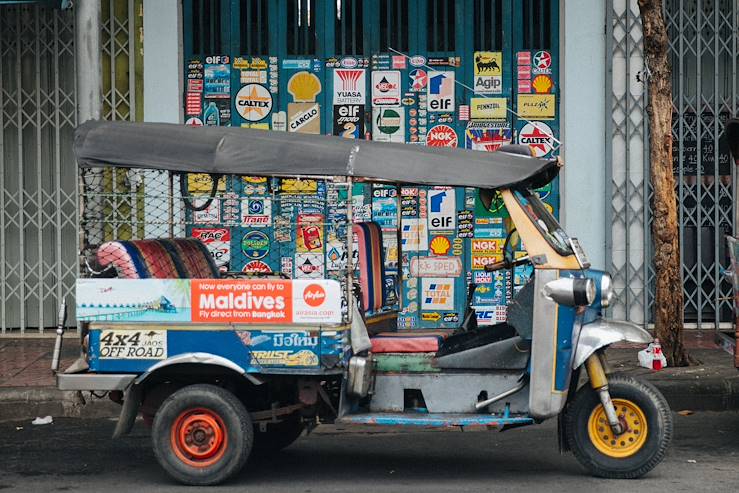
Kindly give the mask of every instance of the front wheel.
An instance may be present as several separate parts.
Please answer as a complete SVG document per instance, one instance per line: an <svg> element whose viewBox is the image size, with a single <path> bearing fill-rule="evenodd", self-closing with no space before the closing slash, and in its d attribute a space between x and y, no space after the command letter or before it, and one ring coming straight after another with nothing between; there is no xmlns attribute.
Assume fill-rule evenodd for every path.
<svg viewBox="0 0 739 493"><path fill-rule="evenodd" d="M566 435L569 446L578 461L595 476L617 479L628 479L641 477L662 461L671 438L673 427L671 412L665 398L653 385L624 376L609 377L609 392L619 419L625 430L621 435L613 435L598 395L589 385L582 387L565 411Z"/></svg>

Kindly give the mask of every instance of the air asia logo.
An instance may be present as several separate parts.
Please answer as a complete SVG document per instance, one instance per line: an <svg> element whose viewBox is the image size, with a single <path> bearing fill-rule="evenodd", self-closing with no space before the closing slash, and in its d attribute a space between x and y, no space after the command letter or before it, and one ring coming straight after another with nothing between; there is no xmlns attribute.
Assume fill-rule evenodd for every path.
<svg viewBox="0 0 739 493"><path fill-rule="evenodd" d="M326 298L326 294L325 290L321 285L317 284L309 284L305 289L303 293L303 299L307 305L315 308L323 304Z"/></svg>
<svg viewBox="0 0 739 493"><path fill-rule="evenodd" d="M550 127L544 123L540 122L530 122L523 127L519 134L519 144L528 145L536 157L543 157L552 150L554 141L552 131Z"/></svg>
<svg viewBox="0 0 739 493"><path fill-rule="evenodd" d="M236 97L236 109L240 116L245 120L252 122L260 121L267 117L272 108L273 102L271 93L263 86L259 84L247 84L240 89Z"/></svg>
<svg viewBox="0 0 739 493"><path fill-rule="evenodd" d="M437 125L431 129L427 135L427 139L426 140L427 146L434 147L458 147L458 140L457 135L453 128L447 125Z"/></svg>

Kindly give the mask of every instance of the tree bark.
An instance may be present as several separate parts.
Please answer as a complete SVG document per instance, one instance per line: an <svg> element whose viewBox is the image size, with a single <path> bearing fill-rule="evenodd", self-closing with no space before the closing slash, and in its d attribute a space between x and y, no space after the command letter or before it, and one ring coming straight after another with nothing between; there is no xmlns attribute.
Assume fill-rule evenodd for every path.
<svg viewBox="0 0 739 493"><path fill-rule="evenodd" d="M642 21L645 62L648 69L648 109L650 139L650 178L653 191L653 219L652 227L656 280L655 303L655 335L660 341L669 366L684 366L689 364L690 360L683 344L683 296L679 242L679 231L672 154L672 101L671 70L668 58L668 38L662 11L662 0L638 0Z"/></svg>

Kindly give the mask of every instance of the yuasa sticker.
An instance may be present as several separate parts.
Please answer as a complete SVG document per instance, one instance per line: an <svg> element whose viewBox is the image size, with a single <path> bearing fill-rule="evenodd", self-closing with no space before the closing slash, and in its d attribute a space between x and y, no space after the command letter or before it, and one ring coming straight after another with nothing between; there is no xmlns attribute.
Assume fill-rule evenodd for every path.
<svg viewBox="0 0 739 493"><path fill-rule="evenodd" d="M333 86L333 105L364 105L366 96L365 92L366 82L364 69L334 69Z"/></svg>

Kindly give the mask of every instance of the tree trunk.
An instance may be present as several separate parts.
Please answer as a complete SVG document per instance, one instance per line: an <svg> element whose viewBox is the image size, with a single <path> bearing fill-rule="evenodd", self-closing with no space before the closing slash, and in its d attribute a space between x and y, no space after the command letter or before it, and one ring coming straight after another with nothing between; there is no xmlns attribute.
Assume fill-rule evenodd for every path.
<svg viewBox="0 0 739 493"><path fill-rule="evenodd" d="M650 140L650 178L653 189L653 222L652 226L656 280L655 307L655 335L659 338L669 366L684 366L689 364L689 358L683 344L682 330L683 322L683 297L679 241L679 233L672 154L672 101L671 70L668 58L668 38L662 12L662 0L638 0L643 28L643 44L648 77L648 108Z"/></svg>

